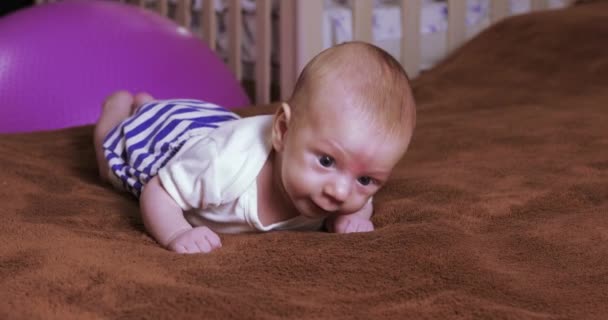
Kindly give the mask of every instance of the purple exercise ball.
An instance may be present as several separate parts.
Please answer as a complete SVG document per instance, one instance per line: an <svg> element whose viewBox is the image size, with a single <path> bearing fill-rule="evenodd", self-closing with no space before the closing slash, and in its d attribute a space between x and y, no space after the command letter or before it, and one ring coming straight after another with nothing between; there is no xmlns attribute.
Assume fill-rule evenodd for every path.
<svg viewBox="0 0 608 320"><path fill-rule="evenodd" d="M237 80L219 57L194 35L167 18L161 16L154 12L131 5L110 1L62 1L54 3L36 6L0 18L0 133L47 130L94 123L98 118L103 100L112 92L124 89L133 92L146 91L158 99L179 98L201 99L230 108L244 107L251 103Z"/></svg>

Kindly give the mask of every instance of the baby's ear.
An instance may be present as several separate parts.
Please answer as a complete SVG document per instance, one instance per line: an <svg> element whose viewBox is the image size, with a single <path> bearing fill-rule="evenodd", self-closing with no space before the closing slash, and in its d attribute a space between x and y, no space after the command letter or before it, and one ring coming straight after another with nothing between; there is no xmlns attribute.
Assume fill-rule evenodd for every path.
<svg viewBox="0 0 608 320"><path fill-rule="evenodd" d="M272 140L273 148L277 151L282 151L284 147L285 139L285 135L288 129L289 124L291 119L291 108L287 102L283 102L275 114L273 119L272 136Z"/></svg>

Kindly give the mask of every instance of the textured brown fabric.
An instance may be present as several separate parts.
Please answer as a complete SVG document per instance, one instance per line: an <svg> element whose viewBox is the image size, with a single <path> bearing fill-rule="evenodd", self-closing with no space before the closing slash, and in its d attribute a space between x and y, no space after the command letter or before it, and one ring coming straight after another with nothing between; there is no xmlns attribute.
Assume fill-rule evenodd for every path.
<svg viewBox="0 0 608 320"><path fill-rule="evenodd" d="M288 232L248 235L222 236L224 248L210 255L177 255L161 248L143 231L136 202L97 181L89 126L53 132L0 136L0 319L98 319L102 318L139 319L246 319L250 318L347 319L423 319L470 318L497 319L605 319L608 315L608 33L608 2L583 4L572 9L513 17L485 32L437 68L420 77L413 85L419 104L418 125L410 151L396 169L394 179L376 198L375 233L344 235ZM249 109L259 113L271 108Z"/></svg>

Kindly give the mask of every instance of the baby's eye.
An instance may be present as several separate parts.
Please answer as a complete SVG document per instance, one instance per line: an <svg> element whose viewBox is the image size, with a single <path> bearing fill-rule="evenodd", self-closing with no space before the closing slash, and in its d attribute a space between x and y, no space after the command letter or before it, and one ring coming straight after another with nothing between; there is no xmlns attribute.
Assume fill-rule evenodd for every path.
<svg viewBox="0 0 608 320"><path fill-rule="evenodd" d="M363 177L359 177L357 180L361 185L366 186L372 183L373 179L371 177L365 176L361 176Z"/></svg>
<svg viewBox="0 0 608 320"><path fill-rule="evenodd" d="M329 156L325 155L324 155L319 158L319 163L324 167L331 167L334 163L335 162L333 158Z"/></svg>

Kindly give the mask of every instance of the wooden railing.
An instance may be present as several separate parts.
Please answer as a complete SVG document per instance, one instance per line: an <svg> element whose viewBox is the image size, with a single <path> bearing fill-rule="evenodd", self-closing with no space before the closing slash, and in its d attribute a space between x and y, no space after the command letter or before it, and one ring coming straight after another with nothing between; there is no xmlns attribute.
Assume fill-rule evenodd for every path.
<svg viewBox="0 0 608 320"><path fill-rule="evenodd" d="M322 28L322 19L324 8L324 0L280 0L279 22L280 70L278 82L280 83L280 99L287 99L291 93L298 75L305 64L323 49ZM256 0L256 34L255 89L256 103L263 104L271 101L271 53L272 49L271 10L271 0ZM420 19L422 0L400 0L402 18L401 29L401 55L400 60L410 77L415 78L420 72ZM240 0L228 0L227 32L229 36L227 49L228 57L227 62L237 79L242 80L241 43L242 35L242 13ZM455 50L466 41L466 0L447 0L448 12L447 51ZM171 18L184 27L192 28L193 0L177 0L173 3L168 0L121 0L130 3L156 10L160 15L169 16L169 6L174 6L174 14ZM353 32L354 40L372 42L372 0L350 0L353 14ZM214 0L203 0L202 10L198 11L200 24L193 33L199 34L212 50L216 50L217 27ZM490 13L489 18L491 23L497 22L510 14L509 0L491 0L490 5ZM531 10L541 10L547 8L548 0L531 0ZM53 0L37 0L37 3L48 2L56 2Z"/></svg>

